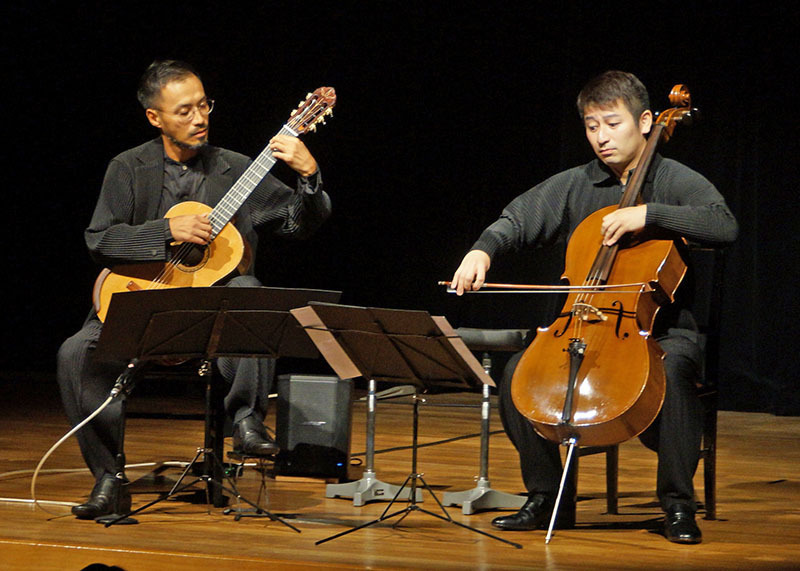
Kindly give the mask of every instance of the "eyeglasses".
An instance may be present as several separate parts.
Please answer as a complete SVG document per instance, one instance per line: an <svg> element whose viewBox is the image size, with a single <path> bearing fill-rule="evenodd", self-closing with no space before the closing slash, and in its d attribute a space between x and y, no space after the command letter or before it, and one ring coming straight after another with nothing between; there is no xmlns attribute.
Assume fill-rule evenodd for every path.
<svg viewBox="0 0 800 571"><path fill-rule="evenodd" d="M155 108L159 111L172 114L176 117L178 122L182 124L189 124L194 118L197 111L203 116L207 116L213 111L215 100L207 98L197 104L192 106L183 106L177 112L166 111L161 109Z"/></svg>

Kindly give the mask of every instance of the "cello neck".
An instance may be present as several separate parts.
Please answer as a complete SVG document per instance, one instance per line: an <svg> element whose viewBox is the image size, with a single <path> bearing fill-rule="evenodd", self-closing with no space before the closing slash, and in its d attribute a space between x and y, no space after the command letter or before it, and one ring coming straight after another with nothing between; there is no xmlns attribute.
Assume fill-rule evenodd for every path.
<svg viewBox="0 0 800 571"><path fill-rule="evenodd" d="M641 156L620 200L619 208L635 206L643 188L659 143L664 132L665 126L659 122L652 126L651 134L646 143ZM618 248L618 243L611 246L601 246L596 256L587 278L587 283L605 284L611 271Z"/></svg>
<svg viewBox="0 0 800 571"><path fill-rule="evenodd" d="M655 123L652 127L650 136L647 141L644 149L636 167L627 185L619 204L619 208L635 206L642 189L645 183L646 177L656 153L656 149L661 139L665 126L659 123Z"/></svg>

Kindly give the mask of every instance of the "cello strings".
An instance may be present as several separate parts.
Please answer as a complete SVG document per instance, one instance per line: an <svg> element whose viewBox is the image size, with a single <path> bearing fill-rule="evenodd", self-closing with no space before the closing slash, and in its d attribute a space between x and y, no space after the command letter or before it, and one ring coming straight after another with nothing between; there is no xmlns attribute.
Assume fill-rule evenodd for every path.
<svg viewBox="0 0 800 571"><path fill-rule="evenodd" d="M588 291L582 292L576 297L576 301L573 305L573 315L577 318L574 328L574 338L580 339L582 335L585 320L583 318L587 310L591 305L594 300L595 292L589 289ZM584 281L582 285L588 287L597 287L602 282L595 269ZM574 309L579 305L579 310Z"/></svg>

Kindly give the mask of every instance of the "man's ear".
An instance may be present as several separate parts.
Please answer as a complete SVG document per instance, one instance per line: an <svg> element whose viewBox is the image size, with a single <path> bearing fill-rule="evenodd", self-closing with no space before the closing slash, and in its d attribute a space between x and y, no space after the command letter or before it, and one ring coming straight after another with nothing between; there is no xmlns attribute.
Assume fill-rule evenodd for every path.
<svg viewBox="0 0 800 571"><path fill-rule="evenodd" d="M161 123L160 118L156 110L149 108L145 110L146 116L151 125L161 130Z"/></svg>
<svg viewBox="0 0 800 571"><path fill-rule="evenodd" d="M639 122L640 132L644 135L648 134L652 128L653 120L653 115L652 111L648 109L643 112L640 117Z"/></svg>

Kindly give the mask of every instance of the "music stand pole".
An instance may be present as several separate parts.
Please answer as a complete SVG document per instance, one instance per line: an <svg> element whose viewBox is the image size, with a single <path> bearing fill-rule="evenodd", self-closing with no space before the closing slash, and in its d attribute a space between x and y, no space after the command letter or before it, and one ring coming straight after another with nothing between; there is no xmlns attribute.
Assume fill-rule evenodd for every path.
<svg viewBox="0 0 800 571"><path fill-rule="evenodd" d="M377 401L375 379L369 378L368 385L366 423L366 440L365 467L361 479L351 482L326 485L326 497L331 498L341 497L346 498L353 498L353 505L358 508L371 501L378 500L387 500L401 493L401 486L382 482L377 478L374 466L375 444L376 407ZM405 490L401 499L408 499L409 490ZM421 492L415 497L421 501L422 497Z"/></svg>

